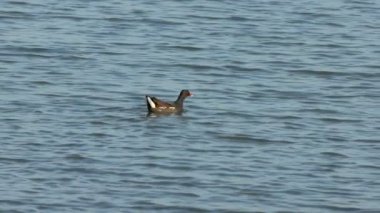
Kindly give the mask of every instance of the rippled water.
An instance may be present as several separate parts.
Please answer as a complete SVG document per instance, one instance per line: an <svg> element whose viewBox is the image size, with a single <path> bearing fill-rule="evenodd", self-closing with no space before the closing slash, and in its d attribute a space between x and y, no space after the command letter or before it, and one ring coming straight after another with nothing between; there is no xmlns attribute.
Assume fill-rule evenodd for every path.
<svg viewBox="0 0 380 213"><path fill-rule="evenodd" d="M278 211L303 212L380 212L380 186L380 84L380 2L375 0L269 1L145 1L5 0L0 3L0 212L194 212L199 211L226 212ZM186 112L181 116L146 117L145 94L155 95L166 100L174 100L181 89L189 89L196 95L186 100Z"/></svg>

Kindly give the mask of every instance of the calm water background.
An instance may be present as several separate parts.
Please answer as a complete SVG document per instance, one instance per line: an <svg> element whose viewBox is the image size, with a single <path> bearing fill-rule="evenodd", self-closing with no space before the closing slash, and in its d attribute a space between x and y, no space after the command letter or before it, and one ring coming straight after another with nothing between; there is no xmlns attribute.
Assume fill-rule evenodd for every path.
<svg viewBox="0 0 380 213"><path fill-rule="evenodd" d="M380 212L380 1L375 0L225 1L133 1L111 0L104 1L74 0L5 0L0 3L0 212L141 212L150 211L167 212L224 211L249 212L253 211L328 212ZM191 89L195 96L186 100L186 112L181 116L146 117L144 94L156 95L166 100L174 100L181 89Z"/></svg>

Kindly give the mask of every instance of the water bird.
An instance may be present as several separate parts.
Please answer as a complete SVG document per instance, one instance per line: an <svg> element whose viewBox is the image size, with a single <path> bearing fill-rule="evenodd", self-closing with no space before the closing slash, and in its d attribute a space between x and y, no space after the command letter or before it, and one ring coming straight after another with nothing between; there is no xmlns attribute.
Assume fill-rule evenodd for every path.
<svg viewBox="0 0 380 213"><path fill-rule="evenodd" d="M146 99L147 107L149 113L167 114L174 113L181 113L183 110L183 103L186 98L192 95L189 90L182 90L178 96L177 100L171 103L160 100L158 98L146 95Z"/></svg>

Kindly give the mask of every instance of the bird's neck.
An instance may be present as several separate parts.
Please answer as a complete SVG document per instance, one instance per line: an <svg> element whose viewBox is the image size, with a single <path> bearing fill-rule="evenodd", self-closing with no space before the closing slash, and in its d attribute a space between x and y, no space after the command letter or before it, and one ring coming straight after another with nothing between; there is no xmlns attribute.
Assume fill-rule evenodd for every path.
<svg viewBox="0 0 380 213"><path fill-rule="evenodd" d="M175 102L175 104L179 106L183 106L183 103L186 97L187 96L181 95L180 94Z"/></svg>

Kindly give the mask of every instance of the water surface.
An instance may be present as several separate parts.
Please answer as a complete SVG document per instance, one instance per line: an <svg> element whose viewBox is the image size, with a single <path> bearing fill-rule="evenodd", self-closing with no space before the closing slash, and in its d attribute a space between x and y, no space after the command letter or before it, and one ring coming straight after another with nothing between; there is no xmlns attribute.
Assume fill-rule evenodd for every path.
<svg viewBox="0 0 380 213"><path fill-rule="evenodd" d="M199 1L131 1L111 0L105 1L8 0L0 2L0 212L222 212L274 212L278 211L301 212L380 212L380 125L380 62L380 5L378 1L365 0L309 1ZM195 94L185 102L186 112L181 116L146 117L145 93L173 101L181 89L189 89Z"/></svg>

